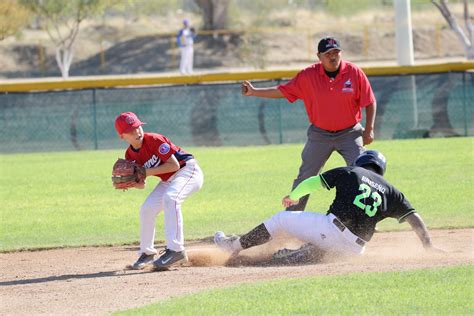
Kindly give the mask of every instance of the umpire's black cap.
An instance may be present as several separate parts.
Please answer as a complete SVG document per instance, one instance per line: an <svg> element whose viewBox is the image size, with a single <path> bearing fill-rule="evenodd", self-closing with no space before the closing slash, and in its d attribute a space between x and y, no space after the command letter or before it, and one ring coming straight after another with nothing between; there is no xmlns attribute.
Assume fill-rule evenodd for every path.
<svg viewBox="0 0 474 316"><path fill-rule="evenodd" d="M340 43L335 37L324 37L319 41L318 48L318 53L322 53L323 54L335 49L340 50L341 50Z"/></svg>
<svg viewBox="0 0 474 316"><path fill-rule="evenodd" d="M379 174L383 176L386 170L386 168L387 162L385 156L383 154L376 150L366 150L359 155L354 162L353 165L361 167L367 166L369 165L373 167L377 172Z"/></svg>

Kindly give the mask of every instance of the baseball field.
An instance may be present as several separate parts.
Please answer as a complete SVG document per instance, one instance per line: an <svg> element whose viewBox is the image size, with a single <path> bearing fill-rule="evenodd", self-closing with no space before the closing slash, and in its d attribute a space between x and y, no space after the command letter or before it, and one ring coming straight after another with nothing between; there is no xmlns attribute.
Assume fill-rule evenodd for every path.
<svg viewBox="0 0 474 316"><path fill-rule="evenodd" d="M368 148L381 150L388 159L387 179L403 192L428 225L434 244L446 250L446 254L427 254L408 225L391 220L381 223L364 256L348 260L328 260L318 264L294 266L269 266L261 263L272 251L282 246L299 244L293 240L274 240L268 248L260 247L242 252L246 259L230 265L228 257L212 245L210 238L216 230L239 234L244 233L281 209L280 200L289 190L300 163L302 144L252 147L186 148L195 155L205 174L204 188L187 200L183 206L184 226L190 263L164 272L126 270L137 257L139 230L139 206L158 181L148 178L145 190L118 191L113 189L110 179L112 166L117 157L123 157L123 150L37 153L0 155L1 182L0 285L0 314L104 314L118 312L128 314L244 315L275 314L377 314L467 315L474 313L474 245L474 210L472 204L474 196L474 138L442 138L432 139L377 141ZM312 195L307 210L325 212L335 193L321 191ZM163 245L163 214L157 217L156 244ZM334 154L323 170L343 165L343 159Z"/></svg>

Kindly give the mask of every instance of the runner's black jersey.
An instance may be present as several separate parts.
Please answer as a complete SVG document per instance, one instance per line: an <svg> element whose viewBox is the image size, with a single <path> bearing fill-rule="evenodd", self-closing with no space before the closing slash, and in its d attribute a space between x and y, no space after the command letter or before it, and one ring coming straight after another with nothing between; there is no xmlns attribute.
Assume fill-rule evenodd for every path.
<svg viewBox="0 0 474 316"><path fill-rule="evenodd" d="M322 183L327 189L336 188L336 196L328 211L336 216L353 233L368 242L372 238L376 224L377 223L388 217L397 218L399 222L403 222L406 216L415 212L415 211L403 194L390 184L381 176L374 172L360 167L353 167L351 166L332 169L321 174Z"/></svg>

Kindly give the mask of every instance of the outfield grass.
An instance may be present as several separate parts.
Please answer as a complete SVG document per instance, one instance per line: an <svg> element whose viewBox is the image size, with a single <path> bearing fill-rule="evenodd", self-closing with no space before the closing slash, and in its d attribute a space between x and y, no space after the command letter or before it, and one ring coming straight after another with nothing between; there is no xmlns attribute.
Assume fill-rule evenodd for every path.
<svg viewBox="0 0 474 316"><path fill-rule="evenodd" d="M329 276L262 282L223 289L213 290L170 300L115 314L118 315L279 315L299 315L303 314L318 315L472 315L474 311L474 297L472 288L474 265L458 267L404 272L378 273L361 273L337 276Z"/></svg>
<svg viewBox="0 0 474 316"><path fill-rule="evenodd" d="M139 241L138 213L140 204L157 183L156 179L149 179L146 190L115 191L112 187L110 179L112 165L118 156L123 156L123 151L86 151L79 152L0 155L0 161L2 180L0 186L1 212L0 250L4 251L25 248L114 244L129 244ZM253 147L186 148L198 158L205 175L204 188L186 201L183 207L186 240L211 236L217 230L235 233L245 232L282 208L280 204L282 196L288 193L300 163L300 155L303 144ZM403 191L431 228L462 227L474 227L474 219L472 206L474 177L473 138L379 141L369 148L382 150L388 159L387 178ZM307 209L325 213L335 193L322 191L313 195ZM408 229L407 224L400 225L394 220L389 220L378 228L385 229ZM324 170L345 164L337 154L331 158ZM163 217L161 213L157 222L157 240L163 240Z"/></svg>

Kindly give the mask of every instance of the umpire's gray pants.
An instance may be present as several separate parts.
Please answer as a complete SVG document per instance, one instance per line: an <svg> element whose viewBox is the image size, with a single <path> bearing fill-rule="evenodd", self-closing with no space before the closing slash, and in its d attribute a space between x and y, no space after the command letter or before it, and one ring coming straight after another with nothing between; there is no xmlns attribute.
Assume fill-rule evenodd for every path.
<svg viewBox="0 0 474 316"><path fill-rule="evenodd" d="M343 157L347 165L351 165L360 153L364 151L362 135L364 130L361 124L358 123L352 127L335 132L330 132L319 128L311 124L307 131L308 138L301 155L302 161L297 178L294 180L292 190L304 180L310 177L318 174L332 153L336 151ZM310 195L300 198L299 204L287 208L289 211L304 210Z"/></svg>

